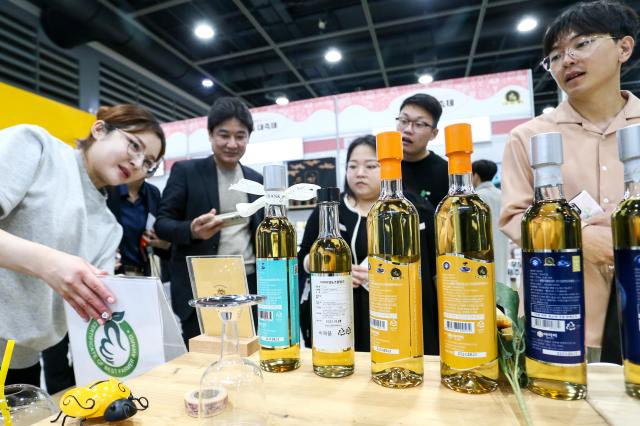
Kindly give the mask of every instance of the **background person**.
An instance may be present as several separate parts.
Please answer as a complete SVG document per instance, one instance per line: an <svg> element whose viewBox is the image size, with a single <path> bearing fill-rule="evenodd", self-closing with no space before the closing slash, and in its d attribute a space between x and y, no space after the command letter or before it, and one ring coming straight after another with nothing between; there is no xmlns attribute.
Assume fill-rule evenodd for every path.
<svg viewBox="0 0 640 426"><path fill-rule="evenodd" d="M620 69L632 55L639 24L638 16L633 9L615 1L598 1L575 4L558 16L546 30L543 42L545 59L541 62L568 97L553 112L539 116L515 128L510 134L504 153L502 176L503 207L500 222L501 230L520 245L522 215L533 201L533 176L529 162L530 138L535 134L547 132L561 132L563 141L564 162L562 169L565 196L569 200L585 189L605 212L583 222L582 236L583 246L586 313L586 340L588 361L598 361L602 350L602 361L621 362L616 302L612 292L613 274L613 251L610 215L623 195L623 166L619 159L616 138L616 130L640 122L640 100L629 92L620 90Z"/></svg>
<svg viewBox="0 0 640 426"><path fill-rule="evenodd" d="M107 205L123 228L123 236L119 246L119 252L121 256L120 265L116 270L117 274L144 276L152 276L153 253L163 259L168 259L170 255L170 243L158 238L153 227L147 231L147 223L150 217L156 218L161 197L159 189L142 178L130 183L109 188ZM154 263L157 275L161 279L160 266ZM150 170L146 177L153 175L154 170Z"/></svg>
<svg viewBox="0 0 640 426"><path fill-rule="evenodd" d="M490 206L492 229L495 275L496 282L500 282L510 287L510 281L507 275L508 251L508 238L499 230L499 222L502 196L501 191L491 182L497 172L497 166L495 162L484 159L472 162L472 180L476 192L483 201Z"/></svg>
<svg viewBox="0 0 640 426"><path fill-rule="evenodd" d="M440 102L431 95L419 93L404 100L401 105L399 115L396 119L396 129L402 133L403 151L402 171L403 179L403 186L421 199L429 202L433 210L447 194L449 189L448 162L427 148L429 142L435 139L438 133L437 126L443 111Z"/></svg>
<svg viewBox="0 0 640 426"><path fill-rule="evenodd" d="M213 155L206 158L181 161L174 164L162 197L155 226L158 237L172 244L169 272L171 279L171 301L174 312L180 318L184 340L187 345L189 339L201 333L195 309L188 305L188 300L193 298L186 260L186 256L217 255L243 255L246 269L249 292L253 294L257 292L255 269L255 232L263 217L263 211L258 212L250 217L248 223L222 228L223 223L217 214L236 211L235 204L255 201L257 196L238 191L230 191L228 187L243 178L262 183L262 176L255 171L240 164L240 160L244 154L253 128L253 120L247 107L237 98L223 97L217 99L209 111L207 124ZM254 306L254 323L257 324L257 311Z"/></svg>

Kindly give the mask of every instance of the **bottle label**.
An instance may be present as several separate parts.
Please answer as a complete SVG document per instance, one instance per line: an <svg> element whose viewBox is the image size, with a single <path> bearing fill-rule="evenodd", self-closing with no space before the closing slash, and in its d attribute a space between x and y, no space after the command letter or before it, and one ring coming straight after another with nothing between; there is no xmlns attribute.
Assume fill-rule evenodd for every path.
<svg viewBox="0 0 640 426"><path fill-rule="evenodd" d="M257 288L259 294L266 296L266 300L258 306L259 341L262 346L277 347L288 347L299 343L299 306L297 258L256 258Z"/></svg>
<svg viewBox="0 0 640 426"><path fill-rule="evenodd" d="M623 358L636 364L640 364L640 248L632 249L615 249L616 288L617 287L619 310L622 315L622 324Z"/></svg>
<svg viewBox="0 0 640 426"><path fill-rule="evenodd" d="M539 361L558 364L577 364L585 361L585 317L584 286L581 250L544 251L523 251L522 259L526 324L526 356Z"/></svg>
<svg viewBox="0 0 640 426"><path fill-rule="evenodd" d="M496 304L494 267L493 262L474 260L460 256L440 255L437 260L438 305L440 324L439 328L441 356L442 361L454 369L464 370L476 367L496 359L497 353Z"/></svg>
<svg viewBox="0 0 640 426"><path fill-rule="evenodd" d="M422 310L418 308L422 302L421 294L422 290L419 261L408 264L400 264L384 260L377 257L368 256L369 268L370 331L371 339L371 350L376 362L384 363L419 355L423 355L422 316ZM410 294L413 287L417 293Z"/></svg>
<svg viewBox="0 0 640 426"><path fill-rule="evenodd" d="M353 311L353 300L352 279L350 273L312 273L311 278L313 346L316 351L335 353L353 348L354 344Z"/></svg>

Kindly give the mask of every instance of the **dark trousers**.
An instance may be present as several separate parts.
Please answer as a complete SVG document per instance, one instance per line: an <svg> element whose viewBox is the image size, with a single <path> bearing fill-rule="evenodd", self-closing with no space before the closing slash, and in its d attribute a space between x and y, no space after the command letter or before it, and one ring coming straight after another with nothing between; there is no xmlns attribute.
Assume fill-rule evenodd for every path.
<svg viewBox="0 0 640 426"><path fill-rule="evenodd" d="M36 364L30 367L22 369L9 369L7 375L5 385L15 384L29 384L40 388L40 378L41 368L40 363L36 363Z"/></svg>
<svg viewBox="0 0 640 426"><path fill-rule="evenodd" d="M69 338L66 334L65 337L57 344L47 349L42 352L43 364L46 385L48 393L53 394L65 389L75 386L75 379L73 366L69 364L68 353L70 349L69 344Z"/></svg>
<svg viewBox="0 0 640 426"><path fill-rule="evenodd" d="M196 311L194 309L189 317L181 321L183 339L188 350L189 348L189 339L202 334ZM247 282L249 290L249 294L257 294L257 285L256 274L247 274ZM254 329L257 329L258 320L257 315L257 307L255 304L252 308L252 312L254 324Z"/></svg>
<svg viewBox="0 0 640 426"><path fill-rule="evenodd" d="M38 363L30 367L22 369L9 369L6 384L30 384L39 387L41 386L40 379L42 367L44 369L44 373L47 392L53 394L65 389L75 386L75 380L73 367L69 363L67 355L69 350L69 340L67 334L60 342L42 352L43 367Z"/></svg>

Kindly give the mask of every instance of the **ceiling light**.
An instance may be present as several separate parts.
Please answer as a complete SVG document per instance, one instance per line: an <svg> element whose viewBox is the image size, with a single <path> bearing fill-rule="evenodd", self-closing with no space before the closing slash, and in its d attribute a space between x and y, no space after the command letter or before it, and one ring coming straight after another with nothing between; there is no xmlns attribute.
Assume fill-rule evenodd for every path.
<svg viewBox="0 0 640 426"><path fill-rule="evenodd" d="M538 24L537 20L535 18L529 17L528 16L521 19L517 26L517 30L520 32L528 32L536 28Z"/></svg>
<svg viewBox="0 0 640 426"><path fill-rule="evenodd" d="M196 26L194 30L194 34L199 38L205 40L206 40L210 39L214 37L215 33L214 29L208 24L201 23Z"/></svg>
<svg viewBox="0 0 640 426"><path fill-rule="evenodd" d="M202 86L206 88L210 88L213 87L214 83L211 79L207 78L206 78L202 80Z"/></svg>
<svg viewBox="0 0 640 426"><path fill-rule="evenodd" d="M547 114L552 112L556 109L555 108L551 106L547 106L542 110L543 114Z"/></svg>
<svg viewBox="0 0 640 426"><path fill-rule="evenodd" d="M286 96L282 95L280 96L278 96L275 100L275 104L283 106L289 104L289 100Z"/></svg>
<svg viewBox="0 0 640 426"><path fill-rule="evenodd" d="M326 52L324 57L327 62L334 63L338 62L342 59L342 55L340 51L334 48L331 48Z"/></svg>
<svg viewBox="0 0 640 426"><path fill-rule="evenodd" d="M420 84L424 84L425 85L430 83L433 82L434 79L432 75L427 73L426 73L419 76L418 81Z"/></svg>

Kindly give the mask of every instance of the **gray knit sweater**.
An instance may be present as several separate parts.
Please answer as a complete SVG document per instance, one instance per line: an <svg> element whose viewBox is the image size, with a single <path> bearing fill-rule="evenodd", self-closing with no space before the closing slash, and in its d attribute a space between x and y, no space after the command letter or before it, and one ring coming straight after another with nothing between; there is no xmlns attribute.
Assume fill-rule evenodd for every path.
<svg viewBox="0 0 640 426"><path fill-rule="evenodd" d="M82 155L37 126L21 125L0 130L0 229L19 237L82 257L97 267L111 273L114 269L115 253L122 236L122 229L106 206L106 198L92 183L83 164ZM24 368L34 365L38 360L38 353L60 341L67 331L62 298L41 280L5 269L0 268L0 355L5 351L6 339L15 339L17 343L10 368Z"/></svg>

